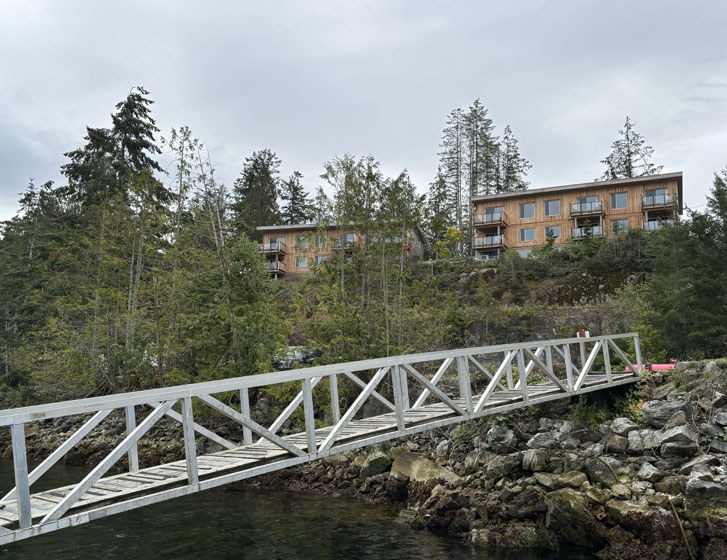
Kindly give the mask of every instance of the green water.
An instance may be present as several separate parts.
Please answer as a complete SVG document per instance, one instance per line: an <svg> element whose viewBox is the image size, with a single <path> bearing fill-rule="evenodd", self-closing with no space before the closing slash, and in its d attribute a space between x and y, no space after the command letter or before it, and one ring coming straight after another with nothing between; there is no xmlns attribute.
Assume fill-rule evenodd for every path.
<svg viewBox="0 0 727 560"><path fill-rule="evenodd" d="M338 560L343 559L451 559L543 560L558 559L582 560L590 557L577 552L555 554L515 551L488 551L470 546L458 540L409 529L393 521L397 510L343 499L246 487L241 489L223 488L207 491L102 519L88 524L47 534L0 548L0 558L30 560L111 559L155 560L160 559L259 559L263 560L292 559ZM33 490L79 480L82 470L59 466L46 474L47 481ZM12 462L0 461L0 491L12 486Z"/></svg>

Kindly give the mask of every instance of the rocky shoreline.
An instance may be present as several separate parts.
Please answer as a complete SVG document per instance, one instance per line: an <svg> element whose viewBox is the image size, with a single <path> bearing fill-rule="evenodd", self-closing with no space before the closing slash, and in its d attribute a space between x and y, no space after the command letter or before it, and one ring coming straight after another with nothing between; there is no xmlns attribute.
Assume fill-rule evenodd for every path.
<svg viewBox="0 0 727 560"><path fill-rule="evenodd" d="M483 419L352 452L331 456L317 462L255 478L247 484L334 495L400 507L399 521L414 528L455 535L483 547L558 549L564 544L582 547L605 559L727 558L727 361L679 364L673 373L650 376L639 389L617 399L617 412L608 413L584 402L557 402ZM153 428L153 436L141 440L139 452L142 467L183 457L183 444L179 424L166 418ZM112 416L65 458L67 464L92 464L124 437L125 429L122 416ZM27 445L30 459L42 459L78 426L79 419L59 419L28 428ZM202 423L233 442L243 440L240 427L213 417ZM0 456L11 455L9 436L0 433ZM216 446L199 437L198 453L216 451ZM262 405L254 413L261 422L269 411ZM126 468L122 460L116 469Z"/></svg>
<svg viewBox="0 0 727 560"><path fill-rule="evenodd" d="M483 547L557 549L564 544L580 546L605 559L723 559L727 557L727 399L723 393L727 379L727 363L706 362L698 364L680 364L674 375L654 376L642 387L646 401L635 406L639 422L622 416L607 420L598 409L577 403L548 405L411 437L407 440L325 458L318 462L268 475L250 482L258 485L331 494L383 504L396 504L402 508L397 520L412 527L456 535Z"/></svg>

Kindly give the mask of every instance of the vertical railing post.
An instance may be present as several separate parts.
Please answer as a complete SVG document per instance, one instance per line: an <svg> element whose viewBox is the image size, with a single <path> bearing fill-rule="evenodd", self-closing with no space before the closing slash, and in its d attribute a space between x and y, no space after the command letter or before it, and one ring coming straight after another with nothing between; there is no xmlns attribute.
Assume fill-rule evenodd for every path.
<svg viewBox="0 0 727 560"><path fill-rule="evenodd" d="M402 404L404 409L405 410L410 408L410 403L408 387L408 381L406 372L404 368L400 366L397 366L399 370L399 375L401 391L402 400Z"/></svg>
<svg viewBox="0 0 727 560"><path fill-rule="evenodd" d="M519 374L519 382L522 393L523 402L528 404L529 400L526 369L525 363L524 354L522 349L517 351L518 368Z"/></svg>
<svg viewBox="0 0 727 560"><path fill-rule="evenodd" d="M309 455L315 454L317 450L315 421L312 395L311 378L304 378L302 381L303 403L307 445Z"/></svg>
<svg viewBox="0 0 727 560"><path fill-rule="evenodd" d="M24 424L11 424L11 430L14 470L19 522L20 528L25 529L30 527L32 522L30 498L30 488L27 463L25 440L25 431Z"/></svg>
<svg viewBox="0 0 727 560"><path fill-rule="evenodd" d="M334 425L340 421L340 410L338 389L337 378L337 374L332 374L328 376L329 384L329 388L331 404L331 410L332 420Z"/></svg>
<svg viewBox="0 0 727 560"><path fill-rule="evenodd" d="M513 390L514 386L512 360L509 360L506 366L506 370L507 386L508 390ZM509 353L506 350L503 354L505 359L507 359Z"/></svg>
<svg viewBox="0 0 727 560"><path fill-rule="evenodd" d="M609 349L608 340L604 340L602 347L605 371L608 384L612 383L612 373L610 361L610 354Z"/></svg>
<svg viewBox="0 0 727 560"><path fill-rule="evenodd" d="M580 354L581 363L580 361L581 369L585 366L586 358L585 342L579 342Z"/></svg>
<svg viewBox="0 0 727 560"><path fill-rule="evenodd" d="M405 411L403 390L401 378L405 374L400 366L396 365L391 367L392 384L394 397L395 413L397 421L397 427L399 431L403 431L405 428L405 422L404 409Z"/></svg>
<svg viewBox="0 0 727 560"><path fill-rule="evenodd" d="M186 397L181 399L182 424L184 440L186 465L189 486L199 484L199 480L196 451L196 445L193 418L193 410L191 397Z"/></svg>
<svg viewBox="0 0 727 560"><path fill-rule="evenodd" d="M637 363L637 372L641 376L643 367L642 359L640 347L640 341L639 336L637 333L634 338L634 344Z"/></svg>
<svg viewBox="0 0 727 560"><path fill-rule="evenodd" d="M127 435L131 433L136 428L135 407L132 405L125 407L125 415L126 431ZM133 444L129 449L127 455L128 457L129 471L134 472L139 470L138 448L138 444Z"/></svg>
<svg viewBox="0 0 727 560"><path fill-rule="evenodd" d="M563 351L565 364L567 384L568 391L572 393L573 391L573 374L571 358L570 345L566 343L563 347Z"/></svg>
<svg viewBox="0 0 727 560"><path fill-rule="evenodd" d="M545 348L546 358L546 365L551 372L553 371L552 346L548 346Z"/></svg>
<svg viewBox="0 0 727 560"><path fill-rule="evenodd" d="M250 419L250 414L249 391L247 387L240 388L241 413L244 418ZM250 445L253 443L252 438L252 432L250 428L246 426L243 426L243 445Z"/></svg>
<svg viewBox="0 0 727 560"><path fill-rule="evenodd" d="M472 393L468 357L457 357L458 375L460 397L465 400L465 409L470 415L473 411Z"/></svg>

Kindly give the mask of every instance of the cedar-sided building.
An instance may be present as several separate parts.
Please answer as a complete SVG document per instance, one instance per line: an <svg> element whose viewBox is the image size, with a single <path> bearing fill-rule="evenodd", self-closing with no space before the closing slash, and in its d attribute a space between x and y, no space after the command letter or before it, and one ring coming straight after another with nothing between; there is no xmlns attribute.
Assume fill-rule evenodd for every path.
<svg viewBox="0 0 727 560"><path fill-rule="evenodd" d="M263 240L259 245L259 252L265 255L265 265L274 277L293 274L303 274L311 272L325 261L338 254L350 252L363 246L364 238L360 231L353 229L342 230L336 226L320 226L316 224L296 224L290 225L261 226L256 229L262 233ZM405 241L406 256L422 257L424 253L424 247L421 236L417 230L410 230ZM401 243L400 239L395 237L388 238L390 243Z"/></svg>
<svg viewBox="0 0 727 560"><path fill-rule="evenodd" d="M481 259L497 257L506 249L515 249L524 257L535 247L544 245L551 236L556 246L588 236L611 236L629 229L640 228L651 231L673 221L683 211L682 172L643 177L586 183L473 197L475 234L473 245L476 256Z"/></svg>

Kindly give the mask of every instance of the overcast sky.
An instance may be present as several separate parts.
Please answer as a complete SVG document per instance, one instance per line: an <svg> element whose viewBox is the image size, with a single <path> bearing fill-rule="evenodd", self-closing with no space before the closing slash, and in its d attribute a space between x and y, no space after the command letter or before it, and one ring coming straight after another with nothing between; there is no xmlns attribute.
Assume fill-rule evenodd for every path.
<svg viewBox="0 0 727 560"><path fill-rule="evenodd" d="M83 145L85 126L107 127L114 107L135 85L144 85L156 102L153 114L163 133L185 124L208 145L220 178L230 186L251 151L269 146L283 160L282 174L300 170L309 191L321 183L322 162L345 153L376 156L388 176L407 168L421 191L426 189L436 170L438 145L447 113L480 98L500 131L509 122L531 164L532 188L591 181L602 172L602 160L628 114L656 151L654 161L667 172L683 171L685 202L690 208L703 206L715 172L727 167L727 6L724 1L631 1L541 0L497 2L471 1L142 1L108 2L86 1L0 0L0 219L14 215L18 195L29 181L62 180L58 172L65 152Z"/></svg>

